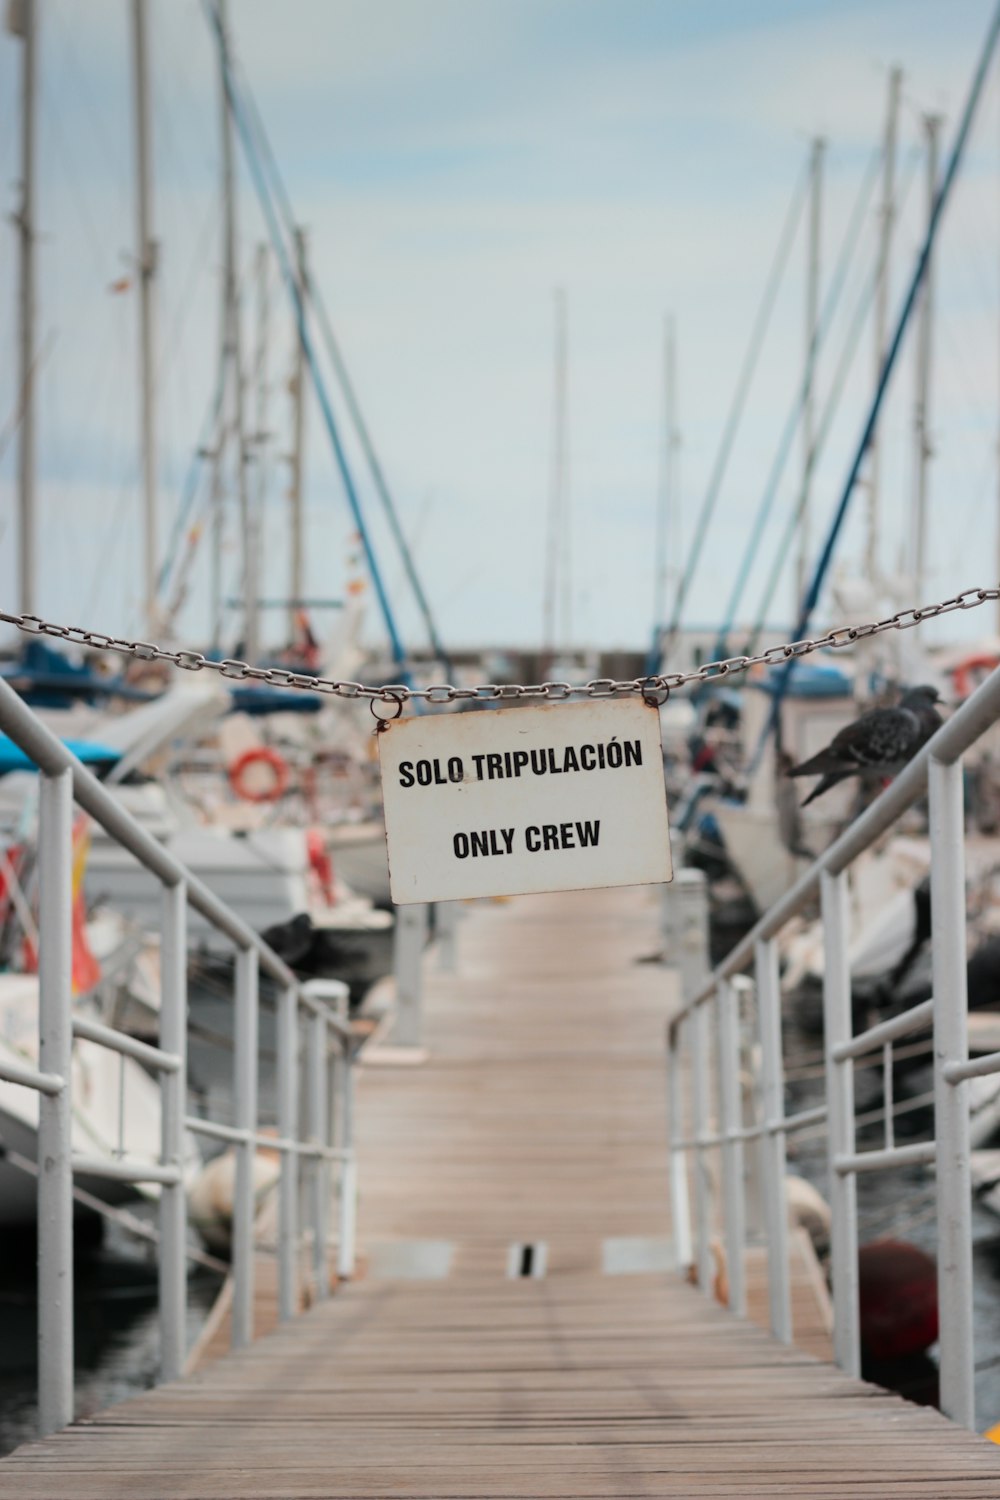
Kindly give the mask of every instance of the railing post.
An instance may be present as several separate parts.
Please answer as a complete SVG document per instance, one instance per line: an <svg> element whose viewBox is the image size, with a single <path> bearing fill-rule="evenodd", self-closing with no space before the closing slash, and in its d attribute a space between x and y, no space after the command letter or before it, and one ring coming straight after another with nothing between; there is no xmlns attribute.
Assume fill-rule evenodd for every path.
<svg viewBox="0 0 1000 1500"><path fill-rule="evenodd" d="M321 1148L327 1144L329 1114L326 1093L328 1076L327 1055L329 1040L325 1012L316 1012L311 1016L308 1055L307 1088L307 1130L311 1142ZM316 1298L324 1301L329 1295L329 1277L327 1267L327 1243L329 1176L325 1159L317 1154L310 1161L310 1217L313 1236L313 1266Z"/></svg>
<svg viewBox="0 0 1000 1500"><path fill-rule="evenodd" d="M278 1207L278 1248L279 1318L283 1321L293 1318L298 1310L297 1256L298 1252L298 1204L299 1154L285 1150L281 1156ZM277 1023L277 1107L279 1135L286 1141L299 1139L298 1100L298 994L296 988L286 987L279 993Z"/></svg>
<svg viewBox="0 0 1000 1500"><path fill-rule="evenodd" d="M767 1247L770 1324L772 1332L781 1342L790 1343L792 1338L791 1302L789 1280L787 1212L785 1192L785 1135L783 1129L771 1130L771 1126L784 1120L784 1079L783 1070L781 1004L777 948L772 938L755 943L755 957L761 1054L763 1133L761 1143Z"/></svg>
<svg viewBox="0 0 1000 1500"><path fill-rule="evenodd" d="M945 1415L969 1429L975 1429L973 1290L968 1082L950 1083L943 1074L948 1064L968 1060L967 1024L966 913L962 763L945 764L932 757L928 768L932 927L932 982L934 998L935 1125L938 1226L938 1282L941 1408Z"/></svg>
<svg viewBox="0 0 1000 1500"><path fill-rule="evenodd" d="M692 1018L692 1110L693 1117L695 1185L695 1245L698 1285L705 1296L712 1296L713 1264L711 1250L711 1204L709 1178L702 1139L709 1133L709 1019L707 1002L694 1007Z"/></svg>
<svg viewBox="0 0 1000 1500"><path fill-rule="evenodd" d="M744 1150L744 1179L745 1233L748 1238L762 1238L764 1233L761 1145L759 1136L750 1151ZM738 1058L742 1060L744 1047L750 1034L757 1035L757 1006L755 981L749 974L736 974L729 982L734 993L736 1022L738 1029ZM741 1066L738 1070L740 1119L756 1122L761 1114L759 1068L754 1068L744 1075Z"/></svg>
<svg viewBox="0 0 1000 1500"><path fill-rule="evenodd" d="M252 1342L254 1315L254 1228L255 1206L254 1181L255 1145L252 1139L235 1145L236 1163L233 1216L232 1253L233 1295L232 1308L232 1347L238 1349ZM258 963L256 950L240 947L236 953L234 1089L234 1124L238 1129L255 1134L257 1129L258 1025Z"/></svg>
<svg viewBox="0 0 1000 1500"><path fill-rule="evenodd" d="M740 1027L738 994L728 980L720 980L716 990L720 1107L720 1129L724 1138L722 1152L725 1237L730 1309L739 1317L746 1316L745 1254L746 1220L744 1189L744 1150L739 1133L743 1125L740 1086Z"/></svg>
<svg viewBox="0 0 1000 1500"><path fill-rule="evenodd" d="M835 1362L855 1378L861 1374L859 1307L857 1201L856 1175L837 1173L835 1159L853 1155L855 1148L854 1078L852 1060L835 1061L832 1050L850 1041L853 1033L852 1000L849 959L850 929L847 874L821 873L821 909L824 951L823 1009L828 1131L829 1190L831 1210L831 1267Z"/></svg>
<svg viewBox="0 0 1000 1500"><path fill-rule="evenodd" d="M338 1093L340 1115L339 1144L346 1154L341 1162L339 1236L337 1272L339 1277L347 1279L354 1274L357 1201L357 1167L354 1138L354 1063L349 1042L343 1042L339 1053L340 1071L340 1087Z"/></svg>
<svg viewBox="0 0 1000 1500"><path fill-rule="evenodd" d="M180 1058L178 1071L160 1073L161 1107L161 1158L164 1165L183 1167L185 1138L187 1023L187 890L185 882L162 886L161 945L161 998L158 1039L161 1049ZM187 1202L184 1182L161 1186L160 1207L159 1311L161 1350L161 1377L164 1382L178 1379L183 1372L186 1349L187 1270Z"/></svg>
<svg viewBox="0 0 1000 1500"><path fill-rule="evenodd" d="M394 969L396 993L396 1016L392 1040L399 1046L420 1047L422 1043L422 959L426 940L428 915L426 905L419 904L395 907Z"/></svg>
<svg viewBox="0 0 1000 1500"><path fill-rule="evenodd" d="M686 1271L693 1263L693 1259L686 1152L679 1144L684 1136L683 1102L681 1062L683 1021L669 1023L667 1029L667 1102L671 1222L675 1259L679 1270Z"/></svg>
<svg viewBox="0 0 1000 1500"><path fill-rule="evenodd" d="M51 1434L72 1422L74 1403L73 1274L71 1128L71 975L72 953L71 915L72 895L72 772L67 770L53 776L41 774L39 796L39 1069L65 1080L59 1094L38 1094L38 1331L40 1436Z"/></svg>

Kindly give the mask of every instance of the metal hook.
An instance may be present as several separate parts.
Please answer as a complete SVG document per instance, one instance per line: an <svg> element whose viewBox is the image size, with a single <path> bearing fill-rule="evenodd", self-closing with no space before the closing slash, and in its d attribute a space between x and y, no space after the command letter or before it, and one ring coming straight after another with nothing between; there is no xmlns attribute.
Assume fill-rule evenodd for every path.
<svg viewBox="0 0 1000 1500"><path fill-rule="evenodd" d="M386 731L392 723L399 719L403 710L403 700L401 696L391 693L387 693L381 698L369 698L369 705L370 711L377 722L373 733L377 735ZM377 702L390 702L395 704L396 712L390 716L379 713L376 708Z"/></svg>
<svg viewBox="0 0 1000 1500"><path fill-rule="evenodd" d="M661 678L654 676L642 679L641 696L643 702L648 706L661 707L668 701L671 689Z"/></svg>

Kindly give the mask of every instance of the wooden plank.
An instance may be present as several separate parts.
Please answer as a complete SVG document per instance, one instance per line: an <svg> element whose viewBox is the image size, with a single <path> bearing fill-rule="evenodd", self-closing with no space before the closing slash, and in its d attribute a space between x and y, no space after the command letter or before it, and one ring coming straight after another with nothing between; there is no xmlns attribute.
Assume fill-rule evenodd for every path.
<svg viewBox="0 0 1000 1500"><path fill-rule="evenodd" d="M998 1500L1000 1453L931 1412L849 1378L797 1347L780 1347L752 1320L740 1321L671 1272L604 1275L606 1240L661 1246L670 1229L667 1216L663 1028L675 996L669 972L635 961L657 947L655 892L604 892L479 906L461 929L459 974L427 976L427 1060L421 1067L368 1069L360 1085L362 1273L331 1300L247 1349L18 1452L0 1465L0 1497L152 1500L410 1497L441 1500L665 1496L847 1500ZM795 1241L793 1314L803 1346L827 1351L826 1313L814 1263ZM375 1275L402 1260L375 1251L433 1241L435 1254L411 1259L451 1267L441 1279ZM510 1245L544 1241L549 1264L543 1278L507 1277ZM766 1321L765 1269L760 1251L748 1252L751 1315ZM273 1293L261 1279L262 1309Z"/></svg>

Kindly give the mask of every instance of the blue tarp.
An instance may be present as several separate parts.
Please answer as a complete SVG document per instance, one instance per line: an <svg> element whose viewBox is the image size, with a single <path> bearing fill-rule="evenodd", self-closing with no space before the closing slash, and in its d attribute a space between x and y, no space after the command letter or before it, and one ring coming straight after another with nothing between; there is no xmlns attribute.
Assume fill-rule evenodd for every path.
<svg viewBox="0 0 1000 1500"><path fill-rule="evenodd" d="M809 662L797 660L796 668L783 692L783 696L791 698L828 698L853 696L853 682L841 668L833 663ZM751 682L751 686L772 694L779 690L784 668L776 668L766 679Z"/></svg>
<svg viewBox="0 0 1000 1500"><path fill-rule="evenodd" d="M89 703L114 695L133 701L147 701L157 695L127 684L121 676L112 678L99 675L86 666L73 663L45 641L31 640L25 646L19 659L11 662L0 663L0 673L30 706L61 709L69 699L81 699Z"/></svg>
<svg viewBox="0 0 1000 1500"><path fill-rule="evenodd" d="M109 765L117 762L122 752L118 750L88 741L64 740L65 746L80 760L85 764L92 765L98 764ZM37 770L36 765L25 752L5 735L0 735L0 776L16 770Z"/></svg>

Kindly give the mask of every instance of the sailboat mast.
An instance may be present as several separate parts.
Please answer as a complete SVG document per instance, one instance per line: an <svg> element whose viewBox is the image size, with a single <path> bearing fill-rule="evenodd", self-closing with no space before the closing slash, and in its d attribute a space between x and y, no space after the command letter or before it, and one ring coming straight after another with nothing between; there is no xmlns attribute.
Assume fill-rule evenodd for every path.
<svg viewBox="0 0 1000 1500"><path fill-rule="evenodd" d="M923 599L926 580L926 558L929 463L933 453L929 439L929 421L933 318L933 256L929 255L923 281L917 351L917 386L914 415L915 459L914 535L912 556L915 599ZM942 123L941 116L927 114L923 121L927 144L927 212L929 221L933 210L937 186L940 128Z"/></svg>
<svg viewBox="0 0 1000 1500"><path fill-rule="evenodd" d="M303 520L303 492L306 371L304 350L296 322L292 385L293 407L293 440L291 460L290 507L290 556L288 633L290 642L294 640L297 626L296 616L299 603L305 596L305 536ZM302 227L295 228L296 273L301 294L304 298L307 281L306 238Z"/></svg>
<svg viewBox="0 0 1000 1500"><path fill-rule="evenodd" d="M137 202L137 262L139 270L140 437L143 497L143 576L145 588L147 629L152 637L158 627L157 592L157 462L154 377L155 349L155 280L159 250L151 229L152 161L147 35L147 0L132 0L132 23L136 135Z"/></svg>
<svg viewBox="0 0 1000 1500"><path fill-rule="evenodd" d="M561 564L564 573L568 557L563 533L569 519L564 515L565 461L565 433L567 334L566 293L559 287L554 293L554 392L552 441L543 628L543 642L550 664L556 649L556 626ZM563 626L566 627L566 581L563 577Z"/></svg>
<svg viewBox="0 0 1000 1500"><path fill-rule="evenodd" d="M19 292L19 350L20 416L18 457L19 571L19 612L29 614L36 613L36 469L34 363L35 341L35 167L36 21L36 0L22 0L19 14L22 43L22 141L21 200L16 220L19 234L20 287Z"/></svg>
<svg viewBox="0 0 1000 1500"><path fill-rule="evenodd" d="M218 10L221 56L223 189L224 207L224 281L225 285L224 354L228 395L237 450L236 459L237 488L243 564L243 650L252 659L257 653L257 610L258 598L256 557L253 540L247 479L247 444L237 257L237 216L233 119L228 100L225 75L229 62L228 0L219 0Z"/></svg>
<svg viewBox="0 0 1000 1500"><path fill-rule="evenodd" d="M895 172L899 109L903 74L901 68L895 67L890 71L887 112L883 150L883 179L877 273L875 316L875 369L876 389L879 384L887 346L890 253L895 216ZM868 502L865 571L870 582L876 582L878 575L878 521L880 468L877 430L872 436L868 457Z"/></svg>
<svg viewBox="0 0 1000 1500"><path fill-rule="evenodd" d="M655 567L653 609L654 631L659 632L665 623L669 583L672 571L676 575L676 563L679 558L679 518L676 513L677 508L675 462L678 439L676 428L676 370L675 327L673 315L666 315L664 322L662 385L662 427L660 449L660 474L654 545Z"/></svg>
<svg viewBox="0 0 1000 1500"><path fill-rule="evenodd" d="M802 417L803 453L803 469L796 580L796 601L803 599L808 579L810 538L810 496L815 438L815 414L816 358L818 334L820 284L823 168L826 143L822 138L815 138L812 144L810 175L810 200L806 302L805 384Z"/></svg>
<svg viewBox="0 0 1000 1500"><path fill-rule="evenodd" d="M256 388L254 450L255 476L254 495L250 510L248 552L254 559L254 587L255 615L258 611L257 596L262 593L260 571L263 564L262 532L265 522L268 479L268 350L270 317L269 294L269 251L266 243L259 243L256 257L257 305L257 334L254 367Z"/></svg>

